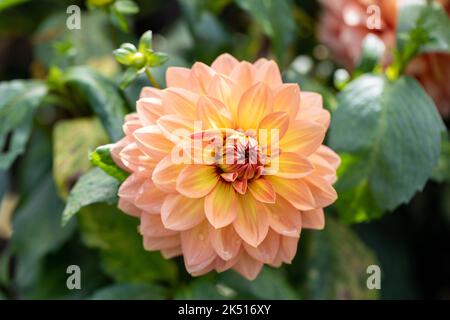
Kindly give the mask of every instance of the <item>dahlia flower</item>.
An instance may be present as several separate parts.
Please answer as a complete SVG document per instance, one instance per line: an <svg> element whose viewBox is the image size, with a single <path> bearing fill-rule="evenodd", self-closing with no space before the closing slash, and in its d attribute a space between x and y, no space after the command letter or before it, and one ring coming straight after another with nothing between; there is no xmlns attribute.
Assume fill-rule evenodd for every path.
<svg viewBox="0 0 450 320"><path fill-rule="evenodd" d="M332 186L336 179L336 172L340 159L332 150L322 144L330 119L329 113L323 108L321 95L310 92L301 92L297 84L283 83L276 63L262 58L253 64L244 61L240 62L228 54L222 54L209 66L199 62L189 68L171 67L166 72L167 89L144 88L137 103L137 112L127 116L123 128L126 136L114 145L111 151L114 160L121 167L131 173L119 189L119 208L126 213L139 218L144 248L149 251L158 250L167 258L182 255L188 272L193 275L201 275L213 270L221 272L231 268L249 279L255 279L264 264L275 266L291 262L295 255L302 228L320 229L324 227L324 208L334 202L337 196Z"/></svg>
<svg viewBox="0 0 450 320"><path fill-rule="evenodd" d="M366 35L370 33L377 35L385 44L387 49L383 64L387 64L393 59L390 55L396 43L396 28L398 11L401 5L412 0L338 0L332 1L320 0L323 10L319 26L319 38L330 48L335 59L347 69L352 70L358 61L362 51L362 42ZM450 81L450 55L442 53L427 53L416 57L410 64L405 73L414 77L421 83L425 90L433 99L443 117L448 117L450 113L450 92L446 86ZM380 7L381 29L371 29L367 27L368 16L367 9L370 5L376 5ZM438 0L444 7L450 16L450 0Z"/></svg>

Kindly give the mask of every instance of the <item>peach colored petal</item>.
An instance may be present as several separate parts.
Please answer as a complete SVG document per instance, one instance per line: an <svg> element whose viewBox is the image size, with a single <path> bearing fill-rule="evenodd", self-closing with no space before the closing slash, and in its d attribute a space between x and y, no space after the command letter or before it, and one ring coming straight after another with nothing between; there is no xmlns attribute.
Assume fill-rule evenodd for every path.
<svg viewBox="0 0 450 320"><path fill-rule="evenodd" d="M161 117L157 120L157 124L165 138L175 143L180 142L183 137L187 137L193 132L194 128L194 121L183 117L178 115L166 115Z"/></svg>
<svg viewBox="0 0 450 320"><path fill-rule="evenodd" d="M267 137L271 137L271 130L278 130L278 139L281 139L289 128L289 115L285 112L273 112L264 117L259 124L258 129L261 130L267 130Z"/></svg>
<svg viewBox="0 0 450 320"><path fill-rule="evenodd" d="M238 110L238 117L237 121L238 127L244 130L252 129L256 130L261 121L264 117L272 112L273 102L273 98L269 88L265 84L261 83L257 83L245 92L242 96L239 103Z"/></svg>
<svg viewBox="0 0 450 320"><path fill-rule="evenodd" d="M138 145L141 149L146 154L153 159L160 160L164 157L171 151L173 147L173 143L164 136L160 128L156 125L149 126L143 127L135 131L133 135Z"/></svg>
<svg viewBox="0 0 450 320"><path fill-rule="evenodd" d="M164 94L162 100L163 101L164 109L167 114L173 114L181 116L190 119L196 119L196 107L199 96L197 94L182 88L168 88L164 90Z"/></svg>
<svg viewBox="0 0 450 320"><path fill-rule="evenodd" d="M224 227L228 225L234 221L237 215L237 200L236 193L234 189L231 184L223 181L218 181L218 182L214 189L205 198L205 214L208 220L212 226L216 228L220 228Z"/></svg>
<svg viewBox="0 0 450 320"><path fill-rule="evenodd" d="M266 64L269 60L265 58L259 58L258 60L253 63L253 66L257 69L261 68L262 66Z"/></svg>
<svg viewBox="0 0 450 320"><path fill-rule="evenodd" d="M274 111L279 112L287 112L291 120L295 120L299 111L301 99L300 90L299 86L296 84L283 84L275 91L274 104Z"/></svg>
<svg viewBox="0 0 450 320"><path fill-rule="evenodd" d="M126 120L122 127L124 132L126 136L130 137L134 132L136 130L142 127L142 124L138 117L137 116L130 119Z"/></svg>
<svg viewBox="0 0 450 320"><path fill-rule="evenodd" d="M143 176L147 176L151 174L151 172L155 165L155 161L150 158L147 154L143 153L137 144L133 142L134 143L130 143L121 150L119 154L121 161L129 170L134 172L139 173Z"/></svg>
<svg viewBox="0 0 450 320"><path fill-rule="evenodd" d="M191 71L196 77L199 93L205 94L206 93L211 82L213 77L216 75L216 71L205 64L201 62L196 62L192 67Z"/></svg>
<svg viewBox="0 0 450 320"><path fill-rule="evenodd" d="M316 205L313 194L306 183L301 179L286 179L274 176L265 176L271 182L277 194L278 194L287 200L295 207L300 210L309 210L314 209Z"/></svg>
<svg viewBox="0 0 450 320"><path fill-rule="evenodd" d="M263 242L256 247L256 248L251 246L244 242L244 247L246 251L250 256L259 261L266 263L271 263L276 257L279 249L280 241L280 235L269 228L269 230L266 237Z"/></svg>
<svg viewBox="0 0 450 320"><path fill-rule="evenodd" d="M232 225L225 226L227 227L217 229L211 226L209 228L209 235L211 242L212 246L217 254L220 258L226 261L233 259L238 255L241 245L241 239L234 229Z"/></svg>
<svg viewBox="0 0 450 320"><path fill-rule="evenodd" d="M227 75L229 75L232 71L238 64L239 63L236 58L227 53L224 53L217 57L214 61L211 66L214 70L220 73Z"/></svg>
<svg viewBox="0 0 450 320"><path fill-rule="evenodd" d="M308 229L313 229L320 230L324 228L325 226L325 221L324 212L322 208L318 209L316 209L302 212L302 227Z"/></svg>
<svg viewBox="0 0 450 320"><path fill-rule="evenodd" d="M124 198L119 198L118 203L118 208L125 213L131 216L138 217L141 215L142 210L136 207L133 203L129 201Z"/></svg>
<svg viewBox="0 0 450 320"><path fill-rule="evenodd" d="M233 225L236 231L243 240L249 244L255 247L259 245L263 241L267 234L269 228L268 219L268 215L266 207L255 199L252 195L247 194L238 196L238 213Z"/></svg>
<svg viewBox="0 0 450 320"><path fill-rule="evenodd" d="M122 161L121 156L120 158L120 153L130 142L130 140L126 137L123 138L112 145L110 150L111 156L112 157L114 162L122 169L126 171L130 172L130 168L127 167Z"/></svg>
<svg viewBox="0 0 450 320"><path fill-rule="evenodd" d="M256 72L256 77L259 81L263 82L269 86L270 87L274 89L281 85L282 83L281 74L277 64L272 60L270 60L265 63L261 64L258 68Z"/></svg>
<svg viewBox="0 0 450 320"><path fill-rule="evenodd" d="M164 109L162 104L162 100L159 98L142 98L137 101L136 106L137 113L139 117L141 123L146 126L155 124L156 120L164 114Z"/></svg>
<svg viewBox="0 0 450 320"><path fill-rule="evenodd" d="M130 202L134 202L134 199L139 195L139 191L144 183L146 179L144 176L139 175L135 174L131 174L121 185L119 188L118 192L118 196L121 198L126 200Z"/></svg>
<svg viewBox="0 0 450 320"><path fill-rule="evenodd" d="M207 95L220 101L225 105L230 112L233 120L237 118L237 111L240 98L242 94L242 89L234 81L227 77L219 75L214 76L208 89Z"/></svg>
<svg viewBox="0 0 450 320"><path fill-rule="evenodd" d="M304 177L308 175L312 172L314 168L310 161L306 158L298 154L290 152L282 152L278 158L278 168L275 167L273 170L275 175L282 178L291 179L296 179Z"/></svg>
<svg viewBox="0 0 450 320"><path fill-rule="evenodd" d="M140 99L143 98L161 98L162 92L162 90L152 87L143 87L140 94Z"/></svg>
<svg viewBox="0 0 450 320"><path fill-rule="evenodd" d="M196 226L204 220L204 210L203 201L200 199L193 199L175 194L171 194L166 197L161 209L161 218L164 225L168 229L180 231L187 230Z"/></svg>
<svg viewBox="0 0 450 320"><path fill-rule="evenodd" d="M201 165L188 165L179 173L176 184L176 190L181 194L187 197L192 198L200 198L204 197L209 194L216 185L220 178L216 170L217 170L215 166Z"/></svg>
<svg viewBox="0 0 450 320"><path fill-rule="evenodd" d="M171 155L168 155L158 163L153 171L152 176L153 183L160 189L169 193L176 193L176 184L177 178L180 172L184 169L186 165L182 164L174 164L171 159Z"/></svg>
<svg viewBox="0 0 450 320"><path fill-rule="evenodd" d="M306 176L305 180L310 190L313 195L315 201L316 207L326 207L330 205L335 202L337 198L337 194L334 188L332 187L330 182L325 178L321 176L315 175L311 175L307 177Z"/></svg>
<svg viewBox="0 0 450 320"><path fill-rule="evenodd" d="M186 231L181 232L181 243L184 260L187 270L191 273L198 272L207 267L214 261L217 256L210 242L209 237L208 223L206 221Z"/></svg>
<svg viewBox="0 0 450 320"><path fill-rule="evenodd" d="M328 128L330 121L330 115L328 111L323 108L323 99L321 95L316 93L310 92L301 92L301 104L300 111L297 116L298 121L303 119L316 122L316 123L320 124L326 128Z"/></svg>
<svg viewBox="0 0 450 320"><path fill-rule="evenodd" d="M234 258L227 261L224 260L219 257L216 258L215 263L215 267L216 271L220 273L230 269L231 268L236 264L240 257L240 253L238 253Z"/></svg>
<svg viewBox="0 0 450 320"><path fill-rule="evenodd" d="M191 70L187 68L181 67L169 67L166 72L166 82L167 88L171 87L175 87L187 89L190 88L189 77L191 73Z"/></svg>
<svg viewBox="0 0 450 320"><path fill-rule="evenodd" d="M139 230L142 235L154 238L160 237L164 237L176 235L179 233L176 231L170 230L164 227L160 215L149 214L144 212L140 217L140 222Z"/></svg>
<svg viewBox="0 0 450 320"><path fill-rule="evenodd" d="M177 246L175 247L174 247L166 249L161 249L161 253L164 258L167 259L173 258L178 256L182 254L181 246Z"/></svg>
<svg viewBox="0 0 450 320"><path fill-rule="evenodd" d="M254 83L256 70L253 65L245 61L243 61L238 64L233 70L230 75L230 78L243 90L241 91L245 91L251 87Z"/></svg>
<svg viewBox="0 0 450 320"><path fill-rule="evenodd" d="M282 139L280 139L280 149L284 152L296 152L302 154L303 156L307 156L311 154L319 148L324 139L325 135L325 129L320 125L310 122L295 120L291 125L289 129Z"/></svg>
<svg viewBox="0 0 450 320"><path fill-rule="evenodd" d="M272 185L269 181L263 178L259 178L261 179L252 180L249 184L248 182L248 188L251 193L255 199L261 202L266 203L275 203L276 199L276 194Z"/></svg>
<svg viewBox="0 0 450 320"><path fill-rule="evenodd" d="M295 256L298 246L299 238L295 237L291 237L281 236L280 243L280 252L282 261L286 263L290 264Z"/></svg>
<svg viewBox="0 0 450 320"><path fill-rule="evenodd" d="M271 228L280 234L285 236L294 237L299 237L301 231L302 225L302 215L298 209L293 206L286 200L279 195L275 204L266 206L269 210L269 224Z"/></svg>
<svg viewBox="0 0 450 320"><path fill-rule="evenodd" d="M327 161L336 169L338 168L341 162L341 160L339 156L331 149L328 147L324 145L323 145L319 147L316 153Z"/></svg>
<svg viewBox="0 0 450 320"><path fill-rule="evenodd" d="M210 128L230 128L233 126L233 122L231 113L225 105L221 101L211 97L204 96L199 99L197 108L197 112L198 118L202 123L203 128L209 129Z"/></svg>
<svg viewBox="0 0 450 320"><path fill-rule="evenodd" d="M167 194L167 193L163 191L156 187L151 179L147 178L141 186L135 199L134 204L143 211L147 213L160 215L160 213L162 204Z"/></svg>
<svg viewBox="0 0 450 320"><path fill-rule="evenodd" d="M153 251L173 248L178 247L180 244L180 236L177 234L175 235L163 237L152 237L144 236L144 241L143 245L145 249L149 251Z"/></svg>
<svg viewBox="0 0 450 320"><path fill-rule="evenodd" d="M241 254L241 255L239 259L235 265L234 264L233 269L249 280L254 280L262 269L263 263L253 258L244 251L242 249Z"/></svg>

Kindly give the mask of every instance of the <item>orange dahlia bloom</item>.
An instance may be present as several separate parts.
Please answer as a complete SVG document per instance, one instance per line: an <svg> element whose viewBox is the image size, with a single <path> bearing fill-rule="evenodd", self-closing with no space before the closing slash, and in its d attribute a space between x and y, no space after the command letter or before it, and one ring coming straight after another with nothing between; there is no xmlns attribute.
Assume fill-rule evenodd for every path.
<svg viewBox="0 0 450 320"><path fill-rule="evenodd" d="M323 11L319 26L319 37L332 51L334 58L347 69L352 70L358 61L362 50L362 42L367 34L372 33L378 36L385 43L387 50L384 59L386 65L391 59L391 51L395 48L397 17L398 11L401 5L412 0L337 0L331 1L321 0ZM450 54L440 53L427 53L419 56L412 61L406 72L417 79L421 83L425 90L433 99L443 117L448 117L450 113L450 92L447 85L450 81ZM381 28L372 30L367 27L368 16L367 9L372 5L380 6ZM450 16L450 0L439 0L446 10Z"/></svg>
<svg viewBox="0 0 450 320"><path fill-rule="evenodd" d="M169 68L166 75L167 89L144 88L137 103L137 112L126 117L124 127L125 137L113 146L112 155L117 164L131 173L119 189L119 206L123 211L140 219L140 229L146 250L159 250L167 259L182 254L188 272L196 276L215 270L219 272L232 268L248 279L254 279L265 263L275 266L291 262L294 257L302 228L320 229L324 227L323 208L334 202L337 196L332 186L336 179L336 170L341 159L331 150L322 144L331 116L322 106L322 99L319 94L300 91L298 84L283 84L276 62L260 59L254 65L244 61L240 62L228 54L222 54L210 67L197 61L191 69L176 67Z"/></svg>

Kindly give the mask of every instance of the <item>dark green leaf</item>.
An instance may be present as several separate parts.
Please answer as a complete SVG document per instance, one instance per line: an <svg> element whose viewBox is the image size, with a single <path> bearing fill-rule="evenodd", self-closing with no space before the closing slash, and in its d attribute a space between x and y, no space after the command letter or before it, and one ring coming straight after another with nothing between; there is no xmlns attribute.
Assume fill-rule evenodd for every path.
<svg viewBox="0 0 450 320"><path fill-rule="evenodd" d="M238 294L232 289L227 287L222 284L215 283L206 277L206 279L204 278L192 281L191 281L187 287L183 288L176 293L175 299L186 300L199 300L203 299L212 300L221 300L235 298Z"/></svg>
<svg viewBox="0 0 450 320"><path fill-rule="evenodd" d="M65 80L67 85L72 88L83 97L91 108L100 119L111 140L115 141L120 139L123 135L122 130L122 126L127 109L126 104L120 93L113 83L93 70L85 67L75 67L68 70L65 75Z"/></svg>
<svg viewBox="0 0 450 320"><path fill-rule="evenodd" d="M108 206L104 204L97 204L84 208L79 215L79 220L84 241L89 246L101 250L102 265L105 271L117 281L127 283L148 283L155 280L172 281L176 279L176 269L173 261L164 259L159 252L148 252L143 249L143 241L142 236L137 232L139 220L123 213L113 206Z"/></svg>
<svg viewBox="0 0 450 320"><path fill-rule="evenodd" d="M232 271L228 271L219 276L218 284L220 284L231 289L237 293L237 299L298 299L298 296L285 277L282 269L275 270L265 266L264 268L255 280L251 281L246 280L236 273Z"/></svg>
<svg viewBox="0 0 450 320"><path fill-rule="evenodd" d="M442 142L441 150L441 154L439 158L437 166L434 168L433 175L433 179L438 182L450 182L450 141L447 136Z"/></svg>
<svg viewBox="0 0 450 320"><path fill-rule="evenodd" d="M303 287L307 299L376 299L378 295L378 290L368 290L366 283L368 276L367 271L367 267L371 265L377 265L378 263L374 255L349 227L338 223L330 217L327 217L327 227L322 231L309 231L307 235L303 235L303 250L301 258L304 264L302 267L306 272L306 277Z"/></svg>
<svg viewBox="0 0 450 320"><path fill-rule="evenodd" d="M443 124L434 104L414 79L404 77L392 83L383 76L364 75L350 83L338 98L338 108L333 116L329 137L330 146L336 151L350 154L352 160L345 166L349 169L342 172L337 185L338 194L348 193L350 199L352 192L361 204L372 203L381 211L393 210L399 205L410 200L415 193L422 189L437 162L440 151L441 134L443 130ZM349 212L346 221L357 221L355 212ZM344 208L346 204L341 198L340 202Z"/></svg>
<svg viewBox="0 0 450 320"><path fill-rule="evenodd" d="M151 284L115 284L110 286L103 288L95 292L91 299L94 300L151 300L164 299L167 294L163 288L159 286Z"/></svg>
<svg viewBox="0 0 450 320"><path fill-rule="evenodd" d="M77 182L71 191L67 199L67 203L63 212L62 222L64 226L81 208L95 203L102 202L113 203L117 201L117 193L119 186L119 182L98 168L94 168L82 176Z"/></svg>
<svg viewBox="0 0 450 320"><path fill-rule="evenodd" d="M29 0L3 0L1 1L0 2L0 11L2 11L11 7L19 5L26 2L31 1Z"/></svg>
<svg viewBox="0 0 450 320"><path fill-rule="evenodd" d="M75 229L75 223L68 224L64 229L60 224L60 213L64 205L58 196L50 173L36 187L34 192L22 206L17 210L13 223L13 235L11 239L11 247L18 261L15 274L15 281L22 290L27 290L32 288L41 270L41 260L46 254L58 250L72 235Z"/></svg>
<svg viewBox="0 0 450 320"><path fill-rule="evenodd" d="M47 93L47 87L42 82L36 81L14 80L13 81L0 83L0 169L7 169L17 157L25 151L25 147L31 132L34 113ZM4 150L7 143L7 137L10 132L11 135L8 148Z"/></svg>
<svg viewBox="0 0 450 320"><path fill-rule="evenodd" d="M118 167L114 161L111 156L110 151L112 145L104 145L96 148L96 150L90 154L90 159L93 165L97 166L109 175L121 182L125 180L129 175L129 173Z"/></svg>
<svg viewBox="0 0 450 320"><path fill-rule="evenodd" d="M267 0L263 1L245 0L236 0L237 5L247 12L262 29L266 35L270 37L273 45L275 54L280 64L283 64L287 47L292 41L296 27L293 16L293 12L290 0Z"/></svg>

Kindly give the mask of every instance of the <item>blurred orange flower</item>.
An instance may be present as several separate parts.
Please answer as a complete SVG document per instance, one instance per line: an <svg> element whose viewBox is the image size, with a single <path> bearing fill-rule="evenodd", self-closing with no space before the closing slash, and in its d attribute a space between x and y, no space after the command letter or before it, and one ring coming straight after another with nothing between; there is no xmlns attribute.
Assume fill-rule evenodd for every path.
<svg viewBox="0 0 450 320"><path fill-rule="evenodd" d="M277 63L262 58L255 63L240 62L228 54L222 54L210 66L197 62L191 68L169 67L166 75L167 89L144 88L137 103L137 113L127 116L124 126L125 137L114 145L112 155L117 164L132 174L119 189L119 206L124 212L140 218L140 229L146 250L160 250L166 258L182 255L188 272L196 276L215 270L219 272L232 268L248 279L255 279L264 264L275 266L291 262L295 255L302 228L320 229L324 227L324 208L334 202L337 196L332 186L336 179L336 170L341 160L332 150L322 144L331 117L322 105L322 98L319 94L300 91L298 84L283 84Z"/></svg>
<svg viewBox="0 0 450 320"><path fill-rule="evenodd" d="M347 69L352 70L358 61L362 48L362 41L368 33L372 33L383 39L387 49L384 63L388 63L391 58L390 53L395 46L396 36L397 13L400 5L411 0L341 0L329 1L321 0L323 11L319 25L319 37L332 51L334 58ZM450 55L442 53L427 53L416 57L411 63L406 72L417 79L428 93L434 100L443 117L448 117L450 113L450 90L447 89L450 82ZM371 5L379 5L381 16L381 29L371 29L367 27L368 14L366 9ZM446 10L450 14L450 0L439 0Z"/></svg>

